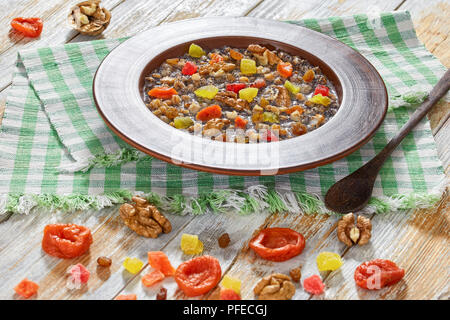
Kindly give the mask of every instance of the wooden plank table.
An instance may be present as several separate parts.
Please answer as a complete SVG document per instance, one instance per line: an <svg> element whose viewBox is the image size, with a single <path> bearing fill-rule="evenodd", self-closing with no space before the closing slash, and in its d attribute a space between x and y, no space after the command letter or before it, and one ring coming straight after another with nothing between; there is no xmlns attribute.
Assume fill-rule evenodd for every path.
<svg viewBox="0 0 450 320"><path fill-rule="evenodd" d="M32 216L10 215L0 216L0 299L16 299L12 289L25 275L40 284L38 299L112 299L119 294L136 293L139 299L154 299L159 286L149 290L140 285L140 275L148 270L148 265L137 276L132 276L120 266L126 256L137 257L145 261L147 250L162 250L167 252L174 266L187 259L178 248L182 232L198 234L205 244L204 253L214 255L220 260L223 273L243 279L242 299L254 299L252 290L259 278L274 271L287 273L291 268L301 265L303 277L316 273L315 258L318 252L326 250L340 253L346 261L340 271L322 275L327 287L326 295L318 299L449 299L449 241L450 197L448 189L440 203L431 209L405 213L373 216L373 236L371 242L363 247L347 248L335 238L337 218L319 215L256 214L244 217L229 214L192 217L171 216L174 231L155 239L148 239L138 236L123 225L117 215L117 207L96 211L56 214L40 211L33 212ZM296 19L398 10L410 10L418 36L428 49L446 66L450 66L449 14L450 8L448 1L398 0L389 1L373 0L312 0L308 1L258 0L175 0L170 2L159 0L144 1L134 0L103 0L104 5L112 12L113 20L101 37L112 38L128 36L157 25L183 19L204 16L250 16L274 19ZM12 68L17 50L93 39L65 27L65 18L75 1L3 0L0 19L6 23L16 16L41 16L45 22L45 30L39 39L32 40L13 34L5 25L0 32L0 111L4 110L7 90L11 83ZM273 263L259 259L247 248L251 232L267 226L281 226L290 227L304 234L308 242L301 257L282 263ZM47 223L70 222L86 225L92 229L94 240L88 255L69 261L52 258L41 251L42 230ZM375 257L391 259L407 270L405 278L397 285L374 292L356 289L353 279L353 270L361 262ZM450 150L450 103L440 102L428 115L446 175L449 176ZM92 275L88 286L82 290L70 291L65 288L65 273L68 266L80 262L87 266ZM161 284L168 289L168 298L175 299L185 298L172 279L167 279ZM96 267L96 258L101 255L110 256L114 262L108 271ZM217 247L217 237L227 231L232 239L231 245L225 250ZM293 299L316 299L300 289Z"/></svg>

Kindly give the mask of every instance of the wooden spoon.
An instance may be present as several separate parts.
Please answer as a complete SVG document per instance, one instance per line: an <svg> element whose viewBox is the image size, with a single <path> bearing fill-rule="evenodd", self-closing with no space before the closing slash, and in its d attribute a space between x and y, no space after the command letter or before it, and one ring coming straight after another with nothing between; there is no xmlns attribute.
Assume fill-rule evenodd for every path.
<svg viewBox="0 0 450 320"><path fill-rule="evenodd" d="M432 90L429 96L413 114L408 121L383 149L383 150L363 166L351 174L337 182L329 189L325 197L325 204L327 208L335 212L341 213L345 213L357 211L365 207L370 199L372 192L374 183L379 171L384 163L386 159L410 131L414 128L433 106L437 102L446 94L450 87L450 69L448 69L444 75Z"/></svg>

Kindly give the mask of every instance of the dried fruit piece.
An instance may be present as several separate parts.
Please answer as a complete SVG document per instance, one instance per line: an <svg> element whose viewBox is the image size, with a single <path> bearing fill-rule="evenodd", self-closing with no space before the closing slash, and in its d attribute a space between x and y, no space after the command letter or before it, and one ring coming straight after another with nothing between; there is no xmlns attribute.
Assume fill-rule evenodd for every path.
<svg viewBox="0 0 450 320"><path fill-rule="evenodd" d="M305 73L303 77L303 80L306 82L310 82L315 79L315 74L313 70L312 69L308 69Z"/></svg>
<svg viewBox="0 0 450 320"><path fill-rule="evenodd" d="M192 75L197 72L197 66L193 63L189 61L187 61L183 67L181 72L182 72L183 75Z"/></svg>
<svg viewBox="0 0 450 320"><path fill-rule="evenodd" d="M314 95L321 94L323 96L328 96L329 94L329 88L327 86L321 85L320 84L315 88Z"/></svg>
<svg viewBox="0 0 450 320"><path fill-rule="evenodd" d="M215 287L221 279L221 268L218 260L211 256L206 255L191 259L179 265L175 274L175 279L179 287L184 293L186 296L191 297L198 296L206 293Z"/></svg>
<svg viewBox="0 0 450 320"><path fill-rule="evenodd" d="M150 287L157 283L161 281L165 278L165 276L161 271L157 270L153 270L151 271L143 276L142 276L141 280L142 284L146 287Z"/></svg>
<svg viewBox="0 0 450 320"><path fill-rule="evenodd" d="M162 286L156 296L156 300L166 300L167 298L167 289L163 287Z"/></svg>
<svg viewBox="0 0 450 320"><path fill-rule="evenodd" d="M245 129L246 125L247 127L248 120L242 119L241 117L237 116L235 119L235 126L236 128Z"/></svg>
<svg viewBox="0 0 450 320"><path fill-rule="evenodd" d="M231 49L230 50L229 52L231 57L232 58L236 60L241 60L244 56L239 52L235 50Z"/></svg>
<svg viewBox="0 0 450 320"><path fill-rule="evenodd" d="M225 248L229 245L230 241L230 238L228 233L225 233L221 235L218 240L219 246L219 247L224 248Z"/></svg>
<svg viewBox="0 0 450 320"><path fill-rule="evenodd" d="M119 210L122 219L127 226L138 234L145 237L156 238L161 232L168 233L172 230L171 222L162 214L159 211L156 207L152 205L145 199L139 196L135 196L132 198L133 204L126 203L121 206Z"/></svg>
<svg viewBox="0 0 450 320"><path fill-rule="evenodd" d="M258 282L253 291L255 295L257 295L259 300L290 300L293 296L295 292L295 286L291 281L290 277L285 274L275 273L265 277Z"/></svg>
<svg viewBox="0 0 450 320"><path fill-rule="evenodd" d="M178 129L184 129L188 128L194 124L194 121L189 117L176 117L174 120L174 127Z"/></svg>
<svg viewBox="0 0 450 320"><path fill-rule="evenodd" d="M204 55L205 53L205 51L199 46L193 43L192 43L189 48L189 50L188 54L193 57L196 58L198 58Z"/></svg>
<svg viewBox="0 0 450 320"><path fill-rule="evenodd" d="M244 58L240 60L240 70L242 74L247 75L255 74L257 72L256 63L254 60Z"/></svg>
<svg viewBox="0 0 450 320"><path fill-rule="evenodd" d="M230 289L234 290L237 294L240 294L241 288L241 281L240 279L231 277L227 275L225 275L222 280L221 283L221 285L223 288Z"/></svg>
<svg viewBox="0 0 450 320"><path fill-rule="evenodd" d="M72 224L49 224L44 229L44 234L42 242L42 249L48 254L60 258L68 259L77 257L82 255L89 250L89 248L93 241L89 228L83 226Z"/></svg>
<svg viewBox="0 0 450 320"><path fill-rule="evenodd" d="M89 279L90 275L90 273L88 269L83 265L79 263L78 264L70 266L67 271L70 275L67 281L67 282L66 286L70 289L78 289L82 286L80 285L87 283Z"/></svg>
<svg viewBox="0 0 450 320"><path fill-rule="evenodd" d="M125 294L121 295L119 295L113 300L137 300L137 298L136 294Z"/></svg>
<svg viewBox="0 0 450 320"><path fill-rule="evenodd" d="M112 260L110 258L103 256L102 256L97 259L97 261L98 265L104 267L110 267L112 263Z"/></svg>
<svg viewBox="0 0 450 320"><path fill-rule="evenodd" d="M186 254L192 255L199 254L203 252L203 243L199 240L197 235L183 234L181 238L181 243L180 243L182 251Z"/></svg>
<svg viewBox="0 0 450 320"><path fill-rule="evenodd" d="M305 279L303 283L303 287L305 291L314 295L319 295L325 292L324 291L325 286L321 279L319 275L314 275Z"/></svg>
<svg viewBox="0 0 450 320"><path fill-rule="evenodd" d="M383 288L383 287L392 285L400 281L404 277L405 271L404 269L400 268L393 262L389 260L380 259L376 259L371 261L365 262L356 268L354 275L354 279L357 285L362 288L372 290L377 290Z"/></svg>
<svg viewBox="0 0 450 320"><path fill-rule="evenodd" d="M123 267L129 272L133 274L137 274L142 268L144 264L144 262L137 258L134 258L126 257L123 263Z"/></svg>
<svg viewBox="0 0 450 320"><path fill-rule="evenodd" d="M317 256L316 261L318 268L319 271L333 271L338 269L342 266L343 262L339 254L330 252L322 252Z"/></svg>
<svg viewBox="0 0 450 320"><path fill-rule="evenodd" d="M13 19L11 22L11 27L28 37L34 38L39 37L42 31L43 27L43 23L41 19L42 18L25 18L20 17Z"/></svg>
<svg viewBox="0 0 450 320"><path fill-rule="evenodd" d="M155 269L160 271L166 276L173 276L175 272L175 269L171 264L167 256L164 252L160 251L152 251L148 252L148 261L150 266Z"/></svg>
<svg viewBox="0 0 450 320"><path fill-rule="evenodd" d="M267 228L260 231L258 235L251 240L249 245L261 258L272 261L285 261L290 259L295 256L299 255L303 250L305 245L305 240L303 235L289 228Z"/></svg>
<svg viewBox="0 0 450 320"><path fill-rule="evenodd" d="M37 294L39 287L40 286L36 283L27 279L28 278L24 278L14 289L15 292L19 295L27 299L36 294Z"/></svg>
<svg viewBox="0 0 450 320"><path fill-rule="evenodd" d="M229 83L231 84L226 84L226 90L229 91L235 92L237 95L239 92L239 91L247 87L247 84L243 83Z"/></svg>
<svg viewBox="0 0 450 320"><path fill-rule="evenodd" d="M297 268L293 268L295 269L290 270L290 275L293 281L295 282L299 282L301 278L301 268L299 267Z"/></svg>
<svg viewBox="0 0 450 320"><path fill-rule="evenodd" d="M289 81L287 79L284 84L284 86L290 93L295 94L299 93L300 89L300 87L295 85Z"/></svg>
<svg viewBox="0 0 450 320"><path fill-rule="evenodd" d="M331 99L326 96L324 96L321 94L317 94L307 100L315 104L320 104L326 106L327 106L331 103Z"/></svg>
<svg viewBox="0 0 450 320"><path fill-rule="evenodd" d="M197 97L209 99L213 99L219 90L216 86L212 85L209 85L201 87L194 91Z"/></svg>
<svg viewBox="0 0 450 320"><path fill-rule="evenodd" d="M218 105L211 105L199 111L196 116L196 119L205 122L216 118L220 118L222 115L222 110L220 106Z"/></svg>
<svg viewBox="0 0 450 320"><path fill-rule="evenodd" d="M233 290L231 289L221 289L220 294L220 300L241 300L241 299L240 295Z"/></svg>
<svg viewBox="0 0 450 320"><path fill-rule="evenodd" d="M264 112L263 115L263 122L278 123L279 123L279 119L278 115L272 112Z"/></svg>
<svg viewBox="0 0 450 320"><path fill-rule="evenodd" d="M178 94L177 92L174 88L170 87L155 87L148 91L148 95L155 98L164 99L171 99L172 96Z"/></svg>
<svg viewBox="0 0 450 320"><path fill-rule="evenodd" d="M252 102L255 97L256 97L258 93L258 89L256 88L244 88L239 91L239 98L247 101L248 102Z"/></svg>
<svg viewBox="0 0 450 320"><path fill-rule="evenodd" d="M280 75L285 78L287 78L291 76L293 72L293 68L291 63L287 62L281 62L283 61L279 62L277 66L277 70Z"/></svg>

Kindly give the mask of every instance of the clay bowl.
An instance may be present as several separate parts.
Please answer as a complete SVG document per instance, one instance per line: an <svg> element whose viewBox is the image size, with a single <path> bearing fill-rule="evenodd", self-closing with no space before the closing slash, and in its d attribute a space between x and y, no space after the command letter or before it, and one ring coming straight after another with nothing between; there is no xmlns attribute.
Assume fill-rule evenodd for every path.
<svg viewBox="0 0 450 320"><path fill-rule="evenodd" d="M327 164L342 158L358 149L370 139L383 121L387 108L388 97L384 83L375 68L360 54L342 43L315 31L286 23L245 17L215 17L186 20L157 27L139 34L129 39L112 51L104 60L98 69L93 82L94 99L100 114L111 130L132 146L152 156L177 165L203 171L232 175L264 175L283 174L307 169ZM271 49L279 49L306 59L314 65L319 66L324 74L334 83L340 102L340 108L336 115L321 127L302 136L278 142L247 144L213 141L178 130L158 119L143 103L144 77L159 66L165 59L180 56L185 53L193 41L208 50L226 45L245 49L251 43L263 45Z"/></svg>

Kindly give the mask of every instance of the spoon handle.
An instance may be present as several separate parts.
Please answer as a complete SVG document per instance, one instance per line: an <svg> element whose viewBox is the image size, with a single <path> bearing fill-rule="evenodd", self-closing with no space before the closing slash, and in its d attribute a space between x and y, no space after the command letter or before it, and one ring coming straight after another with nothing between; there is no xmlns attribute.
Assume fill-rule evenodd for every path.
<svg viewBox="0 0 450 320"><path fill-rule="evenodd" d="M439 81L433 88L428 97L416 110L411 116L409 120L402 127L399 131L379 153L370 161L366 164L373 168L381 168L385 160L400 143L404 138L421 120L425 116L435 103L439 101L447 92L450 88L450 69L447 69L444 75Z"/></svg>

